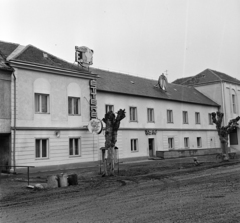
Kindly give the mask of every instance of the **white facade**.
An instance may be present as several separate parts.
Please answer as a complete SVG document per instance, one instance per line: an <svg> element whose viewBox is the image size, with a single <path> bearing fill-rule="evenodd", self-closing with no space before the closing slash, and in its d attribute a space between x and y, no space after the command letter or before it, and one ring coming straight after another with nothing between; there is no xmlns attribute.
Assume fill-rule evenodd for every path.
<svg viewBox="0 0 240 223"><path fill-rule="evenodd" d="M126 117L121 122L120 130L122 138L118 137L118 140L121 140L123 149L122 154L122 158L138 157L151 155L149 149L150 144L149 139L153 139L153 155L156 155L156 151L165 151L183 149L200 149L219 148L219 143L217 133L214 125L209 123L209 113L216 111L218 108L214 106L209 106L165 100L129 95L110 93L108 92L98 91L97 97L98 101L98 117L103 119L107 105L113 105L115 113L120 109L125 109L126 113ZM130 107L135 107L137 111L137 121L130 121ZM147 109L149 108L153 109L154 115L154 121L150 122L148 120L148 116ZM173 115L173 122L168 124L167 115L167 110L171 110ZM137 139L137 151L131 149L131 139ZM188 115L188 123L184 124L183 121L183 111L187 111ZM200 114L200 123L196 125L195 114L196 112ZM173 138L173 147L169 149L169 138ZM149 130L153 130L155 134L149 135L145 133ZM188 138L188 148L184 144L184 138ZM201 139L201 145L197 145L197 138Z"/></svg>

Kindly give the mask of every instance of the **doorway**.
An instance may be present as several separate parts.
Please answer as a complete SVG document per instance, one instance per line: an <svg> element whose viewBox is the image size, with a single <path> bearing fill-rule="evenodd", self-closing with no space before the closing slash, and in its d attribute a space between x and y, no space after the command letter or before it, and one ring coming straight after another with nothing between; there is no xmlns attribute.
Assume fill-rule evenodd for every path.
<svg viewBox="0 0 240 223"><path fill-rule="evenodd" d="M11 160L10 141L10 134L0 134L0 166L4 166L2 167L0 167L0 172L3 171L8 171L11 164Z"/></svg>
<svg viewBox="0 0 240 223"><path fill-rule="evenodd" d="M154 139L153 138L149 138L148 140L149 148L149 157L153 157L154 155Z"/></svg>

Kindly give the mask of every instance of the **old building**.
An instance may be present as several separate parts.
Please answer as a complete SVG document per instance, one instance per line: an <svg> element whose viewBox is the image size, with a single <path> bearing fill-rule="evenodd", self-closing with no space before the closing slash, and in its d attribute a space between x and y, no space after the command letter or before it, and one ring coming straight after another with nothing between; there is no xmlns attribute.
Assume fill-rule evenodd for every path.
<svg viewBox="0 0 240 223"><path fill-rule="evenodd" d="M240 80L232 77L224 73L209 69L207 69L194 76L183 78L177 79L172 83L179 84L186 86L191 86L195 88L203 94L217 103L221 106L220 111L224 113L224 119L222 125L226 126L231 119L235 118L240 115ZM230 134L229 145L232 151L236 151L240 152L240 131L238 127L235 131Z"/></svg>
<svg viewBox="0 0 240 223"><path fill-rule="evenodd" d="M70 164L93 161L98 161L100 157L100 147L104 146L104 131L100 134L90 133L87 127L91 117L90 112L94 111L97 102L97 118L102 119L107 111L112 110L116 113L120 108L126 110L126 118L122 120L118 135L119 158L136 158L152 156L176 157L192 154L202 154L215 153L219 147L217 132L209 117L210 113L219 109L219 101L214 101L193 87L167 83L164 89L160 87L157 81L124 74L91 68L90 71L80 66L69 63L31 45L25 46L0 41L1 66L0 81L1 92L0 97L1 108L0 113L0 139L5 142L1 144L0 151L7 155L8 165L44 166ZM97 92L96 99L91 97Z"/></svg>

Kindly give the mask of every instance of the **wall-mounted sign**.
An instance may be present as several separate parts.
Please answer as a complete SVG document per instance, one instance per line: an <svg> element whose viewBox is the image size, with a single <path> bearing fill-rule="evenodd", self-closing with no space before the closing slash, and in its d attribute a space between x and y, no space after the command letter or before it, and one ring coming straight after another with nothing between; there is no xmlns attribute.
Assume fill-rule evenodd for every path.
<svg viewBox="0 0 240 223"><path fill-rule="evenodd" d="M92 119L96 119L97 117L97 101L96 96L97 90L96 92L97 86L97 81L95 80L90 80L90 120Z"/></svg>
<svg viewBox="0 0 240 223"><path fill-rule="evenodd" d="M158 130L145 130L145 134L148 135L156 135L157 131Z"/></svg>
<svg viewBox="0 0 240 223"><path fill-rule="evenodd" d="M75 61L79 63L84 66L88 66L93 64L93 50L92 50L87 47L83 46L81 47L75 46Z"/></svg>
<svg viewBox="0 0 240 223"><path fill-rule="evenodd" d="M163 74L159 76L158 83L159 87L165 91L167 90L167 85L168 81L167 83L167 77Z"/></svg>
<svg viewBox="0 0 240 223"><path fill-rule="evenodd" d="M102 132L103 126L102 121L98 119L92 119L89 121L88 128L89 132L99 134Z"/></svg>

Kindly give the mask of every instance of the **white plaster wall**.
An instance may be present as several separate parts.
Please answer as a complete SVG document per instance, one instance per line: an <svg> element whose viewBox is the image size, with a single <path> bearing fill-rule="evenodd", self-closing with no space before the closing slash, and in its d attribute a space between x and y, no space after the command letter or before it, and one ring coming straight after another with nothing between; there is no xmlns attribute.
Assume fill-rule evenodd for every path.
<svg viewBox="0 0 240 223"><path fill-rule="evenodd" d="M17 83L17 127L81 127L87 124L89 120L89 101L90 97L89 80L80 78L66 76L40 72L36 71L32 71L21 69L16 69ZM40 79L50 84L49 85L50 97L50 114L35 114L34 99L34 85L35 81ZM70 117L68 114L68 94L67 89L70 84L78 85L81 92L81 115L79 116ZM43 91L45 86L42 86ZM42 89L37 89L40 91Z"/></svg>

